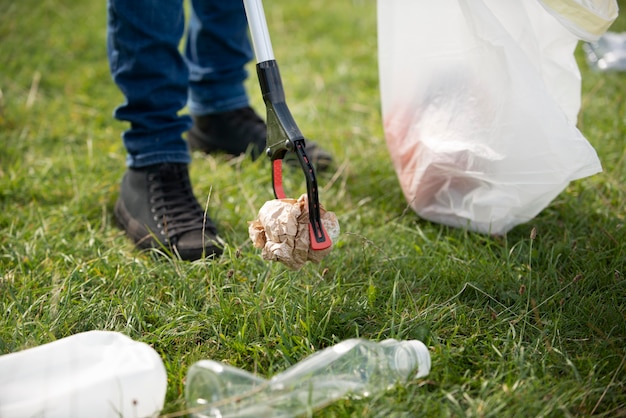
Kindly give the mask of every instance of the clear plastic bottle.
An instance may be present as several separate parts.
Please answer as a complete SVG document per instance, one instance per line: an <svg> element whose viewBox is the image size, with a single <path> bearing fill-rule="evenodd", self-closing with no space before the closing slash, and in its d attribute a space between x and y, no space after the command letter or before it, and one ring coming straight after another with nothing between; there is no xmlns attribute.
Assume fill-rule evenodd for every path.
<svg viewBox="0 0 626 418"><path fill-rule="evenodd" d="M626 71L626 32L622 33L607 32L596 41L589 43L584 43L583 46L587 61L591 69L598 71Z"/></svg>
<svg viewBox="0 0 626 418"><path fill-rule="evenodd" d="M195 418L216 417L293 417L320 408L349 394L355 396L366 396L386 390L396 384L412 379L426 376L430 370L430 355L425 345L418 340L400 341L389 339L379 343L361 339L349 339L312 355L285 371L267 380L225 364L209 360L202 360L192 365L187 374L185 395L189 411Z"/></svg>

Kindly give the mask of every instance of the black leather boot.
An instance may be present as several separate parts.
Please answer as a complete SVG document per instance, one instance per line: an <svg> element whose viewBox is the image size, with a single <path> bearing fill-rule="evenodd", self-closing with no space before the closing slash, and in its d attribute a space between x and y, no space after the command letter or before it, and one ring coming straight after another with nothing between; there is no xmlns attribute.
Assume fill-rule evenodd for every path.
<svg viewBox="0 0 626 418"><path fill-rule="evenodd" d="M251 157L256 160L264 151L266 140L266 127L264 121L249 107L226 112L193 117L194 123L186 138L192 150L199 150L206 153L221 152L236 156L245 153L250 148Z"/></svg>
<svg viewBox="0 0 626 418"><path fill-rule="evenodd" d="M217 228L201 207L193 193L186 164L164 163L141 168L129 168L123 178L119 197L115 206L115 216L119 224L140 249L157 248L165 248L184 260L196 260L205 257L217 257L221 254L224 243L217 233Z"/></svg>
<svg viewBox="0 0 626 418"><path fill-rule="evenodd" d="M245 107L240 109L219 113L193 117L194 125L186 136L191 149L208 153L221 152L235 156L245 153L250 147L250 154L253 160L263 154L266 146L266 135L267 129L265 123L251 107ZM333 161L332 154L322 149L315 141L306 140L306 151L308 156L317 169L321 171L328 169ZM284 161L293 166L298 166L297 156L293 153L288 153Z"/></svg>

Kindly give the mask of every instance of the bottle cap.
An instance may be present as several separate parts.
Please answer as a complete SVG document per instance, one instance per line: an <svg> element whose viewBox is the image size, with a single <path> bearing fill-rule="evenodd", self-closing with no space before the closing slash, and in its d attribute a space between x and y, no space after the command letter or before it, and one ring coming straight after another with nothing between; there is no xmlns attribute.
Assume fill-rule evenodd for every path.
<svg viewBox="0 0 626 418"><path fill-rule="evenodd" d="M429 374L431 366L431 358L428 349L425 344L418 340L401 341L401 345L409 351L399 350L397 351L395 360L398 365L402 367L410 367L411 371L417 369L417 372L414 378L419 378L427 376Z"/></svg>

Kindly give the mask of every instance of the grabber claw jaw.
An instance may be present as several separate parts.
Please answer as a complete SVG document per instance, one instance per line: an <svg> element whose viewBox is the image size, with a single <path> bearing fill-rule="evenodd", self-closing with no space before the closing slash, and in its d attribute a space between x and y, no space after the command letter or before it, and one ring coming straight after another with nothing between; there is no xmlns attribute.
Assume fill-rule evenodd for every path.
<svg viewBox="0 0 626 418"><path fill-rule="evenodd" d="M272 161L272 181L274 194L277 199L285 199L286 195L284 191L282 180L282 159L276 159Z"/></svg>
<svg viewBox="0 0 626 418"><path fill-rule="evenodd" d="M324 227L321 218L321 210L319 200L317 181L314 168L306 153L304 140L297 140L294 143L296 153L302 169L305 175L307 186L307 195L309 214L309 229L311 248L316 251L326 249L332 246L332 241Z"/></svg>

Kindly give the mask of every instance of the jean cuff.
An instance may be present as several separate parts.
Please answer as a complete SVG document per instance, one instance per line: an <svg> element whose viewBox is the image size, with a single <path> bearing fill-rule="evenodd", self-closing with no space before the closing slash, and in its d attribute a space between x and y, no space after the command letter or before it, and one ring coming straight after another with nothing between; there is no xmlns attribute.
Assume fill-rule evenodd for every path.
<svg viewBox="0 0 626 418"><path fill-rule="evenodd" d="M142 154L141 156L137 156L127 155L126 163L128 167L139 168L162 163L183 163L188 164L192 161L188 151L182 152L178 151L176 152L158 152L146 154Z"/></svg>
<svg viewBox="0 0 626 418"><path fill-rule="evenodd" d="M194 116L201 116L209 114L220 113L242 108L249 106L249 101L247 96L234 98L206 105L199 103L189 101L188 105L189 113Z"/></svg>

